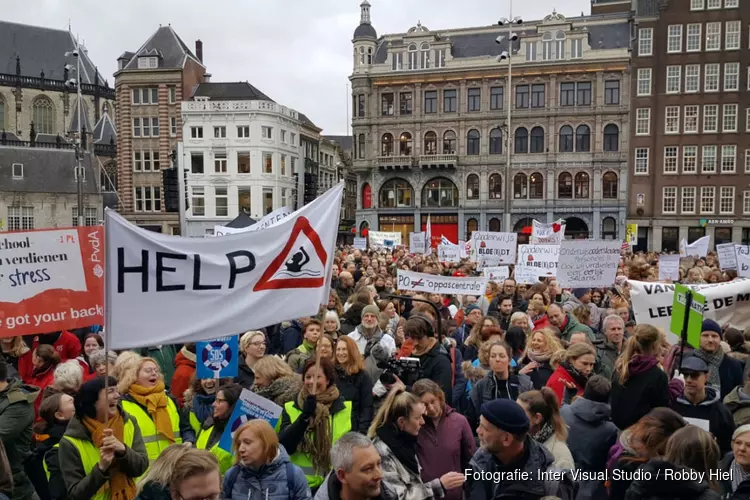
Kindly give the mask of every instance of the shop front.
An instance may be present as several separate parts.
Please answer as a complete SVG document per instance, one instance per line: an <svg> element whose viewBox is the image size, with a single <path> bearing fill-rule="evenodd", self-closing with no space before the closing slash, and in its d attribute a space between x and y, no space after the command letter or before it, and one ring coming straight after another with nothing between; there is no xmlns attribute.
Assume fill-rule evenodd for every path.
<svg viewBox="0 0 750 500"><path fill-rule="evenodd" d="M378 227L379 231L390 232L398 232L401 234L402 244L408 246L410 239L410 233L414 231L414 215L384 215L382 214L378 216Z"/></svg>
<svg viewBox="0 0 750 500"><path fill-rule="evenodd" d="M459 240L458 214L430 214L431 233L431 244L432 248L437 248L441 241L443 236L456 245ZM421 231L426 231L428 215L421 215Z"/></svg>

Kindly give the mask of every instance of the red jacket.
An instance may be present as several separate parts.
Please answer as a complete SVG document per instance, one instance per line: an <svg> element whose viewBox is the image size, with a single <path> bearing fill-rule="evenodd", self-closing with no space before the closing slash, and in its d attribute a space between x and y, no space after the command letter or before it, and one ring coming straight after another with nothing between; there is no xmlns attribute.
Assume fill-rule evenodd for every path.
<svg viewBox="0 0 750 500"><path fill-rule="evenodd" d="M29 350L26 352L17 359L18 363L17 370L20 377L22 381L26 384L31 384L30 380L32 379L34 369L32 360L33 356L33 350Z"/></svg>
<svg viewBox="0 0 750 500"><path fill-rule="evenodd" d="M540 317L536 320L533 320L534 326L533 331L536 331L542 329L546 327L550 327L551 323L549 321L548 317L545 313L544 315Z"/></svg>
<svg viewBox="0 0 750 500"><path fill-rule="evenodd" d="M190 386L196 371L196 354L188 352L184 347L178 353L175 358L175 371L171 382L170 391L173 396L178 400L180 406L182 406L184 393Z"/></svg>
<svg viewBox="0 0 750 500"><path fill-rule="evenodd" d="M33 374L29 380L28 384L39 388L40 391L34 404L35 411L35 415L39 415L39 409L42 399L43 399L42 394L45 388L53 384L55 366L49 366L48 368L41 372Z"/></svg>
<svg viewBox="0 0 750 500"><path fill-rule="evenodd" d="M62 331L56 340L51 344L59 354L62 362L72 359L76 359L80 355L82 350L80 341L76 335L66 331ZM34 350L42 343L47 343L45 342L40 342L39 336L35 336L33 341L32 350Z"/></svg>
<svg viewBox="0 0 750 500"><path fill-rule="evenodd" d="M566 386L565 382L571 382L576 383L574 379L562 365L558 365L557 369L553 373L548 380L546 386L552 389L557 396L560 407L562 403ZM576 384L577 388L577 396L582 396L584 388Z"/></svg>

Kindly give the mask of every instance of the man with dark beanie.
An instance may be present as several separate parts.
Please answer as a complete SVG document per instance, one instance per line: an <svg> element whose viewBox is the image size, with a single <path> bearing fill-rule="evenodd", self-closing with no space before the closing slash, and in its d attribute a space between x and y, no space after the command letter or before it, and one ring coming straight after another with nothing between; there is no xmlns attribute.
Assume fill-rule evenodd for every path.
<svg viewBox="0 0 750 500"><path fill-rule="evenodd" d="M743 368L741 362L725 354L721 346L723 332L719 324L711 319L704 319L702 325L702 331L700 339L700 348L695 351L694 355L706 362L709 368L708 385L715 387L720 391L720 400L727 396L734 388L743 384Z"/></svg>
<svg viewBox="0 0 750 500"><path fill-rule="evenodd" d="M554 475L543 473L558 472L551 467L555 459L550 452L528 434L530 423L526 413L515 401L506 399L496 399L482 405L480 409L480 423L477 431L481 446L470 461L470 468L466 470L465 496L466 500L492 500L498 498L532 499L537 500L547 496L557 497L563 500L574 500L576 493L576 488L570 473Z"/></svg>

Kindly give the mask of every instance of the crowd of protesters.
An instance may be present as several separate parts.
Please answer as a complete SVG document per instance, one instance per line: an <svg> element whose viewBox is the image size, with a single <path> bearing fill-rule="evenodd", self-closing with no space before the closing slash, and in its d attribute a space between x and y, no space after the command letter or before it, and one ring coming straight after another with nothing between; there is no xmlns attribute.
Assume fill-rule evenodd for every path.
<svg viewBox="0 0 750 500"><path fill-rule="evenodd" d="M703 319L699 346L670 346L663 331L647 323L635 324L627 279L657 281L658 254L623 257L611 288L562 290L555 278L524 286L511 278L489 283L482 297L398 292L395 286L398 269L449 276L476 276L474 263L446 264L429 255L413 255L403 250L369 251L341 248L336 254L330 298L315 317L298 318L241 334L238 376L233 379L196 379L196 344L161 345L135 351L107 352L100 328L0 339L0 499L167 499L338 500L446 498L450 500L539 499L750 499L750 332ZM250 420L234 431L231 451L219 445L244 388L279 405L283 410L275 429L264 420ZM683 259L679 277L686 283L717 283L737 278L720 270L715 254L703 258ZM670 481L668 471L693 473L680 481Z"/></svg>

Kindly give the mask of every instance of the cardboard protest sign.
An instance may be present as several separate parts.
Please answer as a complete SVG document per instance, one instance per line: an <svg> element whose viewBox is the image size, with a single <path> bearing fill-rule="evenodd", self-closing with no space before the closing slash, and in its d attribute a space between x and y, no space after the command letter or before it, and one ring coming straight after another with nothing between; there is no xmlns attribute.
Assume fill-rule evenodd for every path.
<svg viewBox="0 0 750 500"><path fill-rule="evenodd" d="M556 245L519 245L518 250L518 260L514 272L514 276L517 282L523 284L534 284L538 283L540 278L548 278L555 277L557 273L557 268L560 251L560 246Z"/></svg>
<svg viewBox="0 0 750 500"><path fill-rule="evenodd" d="M411 232L410 235L410 253L415 254L422 254L426 253L426 232Z"/></svg>
<svg viewBox="0 0 750 500"><path fill-rule="evenodd" d="M737 270L737 262L734 243L724 243L716 245L717 254L719 262L720 268L722 271L733 270Z"/></svg>
<svg viewBox="0 0 750 500"><path fill-rule="evenodd" d="M542 223L536 220L533 220L532 225L532 233L530 239L530 243L533 245L559 245L563 242L566 225L565 221L561 220L551 223Z"/></svg>
<svg viewBox="0 0 750 500"><path fill-rule="evenodd" d="M455 295L474 295L478 296L483 295L488 281L487 277L447 277L401 270L398 270L397 289L400 291L419 291L433 293Z"/></svg>
<svg viewBox="0 0 750 500"><path fill-rule="evenodd" d="M679 273L680 255L659 255L659 280L665 280L670 279L674 281L679 280Z"/></svg>
<svg viewBox="0 0 750 500"><path fill-rule="evenodd" d="M517 233L511 233L495 232L473 231L471 239L471 259L477 263L477 268L492 267L502 265L510 265L515 263L516 259Z"/></svg>
<svg viewBox="0 0 750 500"><path fill-rule="evenodd" d="M240 427L249 420L258 419L266 420L271 426L275 428L283 410L282 407L269 400L254 393L247 389L243 389L241 393L240 398L235 405L234 409L219 443L219 447L225 451L232 453L232 443L235 434Z"/></svg>
<svg viewBox="0 0 750 500"><path fill-rule="evenodd" d="M104 231L102 226L0 233L0 337L7 337L76 329L104 323Z"/></svg>
<svg viewBox="0 0 750 500"><path fill-rule="evenodd" d="M362 250L366 250L367 248L367 238L365 237L355 237L353 240L353 247L356 249Z"/></svg>
<svg viewBox="0 0 750 500"><path fill-rule="evenodd" d="M222 337L209 341L201 341L196 344L196 355L197 359L196 368L196 378L203 379L234 377L238 376L239 342L239 336L232 336Z"/></svg>
<svg viewBox="0 0 750 500"><path fill-rule="evenodd" d="M493 267L488 267L483 269L482 273L484 277L488 278L489 281L499 282L503 281L509 277L510 273L509 266L497 266Z"/></svg>
<svg viewBox="0 0 750 500"><path fill-rule="evenodd" d="M459 245L446 244L442 244L438 246L438 259L443 262L457 263L461 261L460 253L460 249Z"/></svg>
<svg viewBox="0 0 750 500"><path fill-rule="evenodd" d="M565 288L581 288L606 287L614 284L616 272L620 259L621 243L616 241L580 240L567 240L562 243L558 260L557 279L561 286Z"/></svg>

